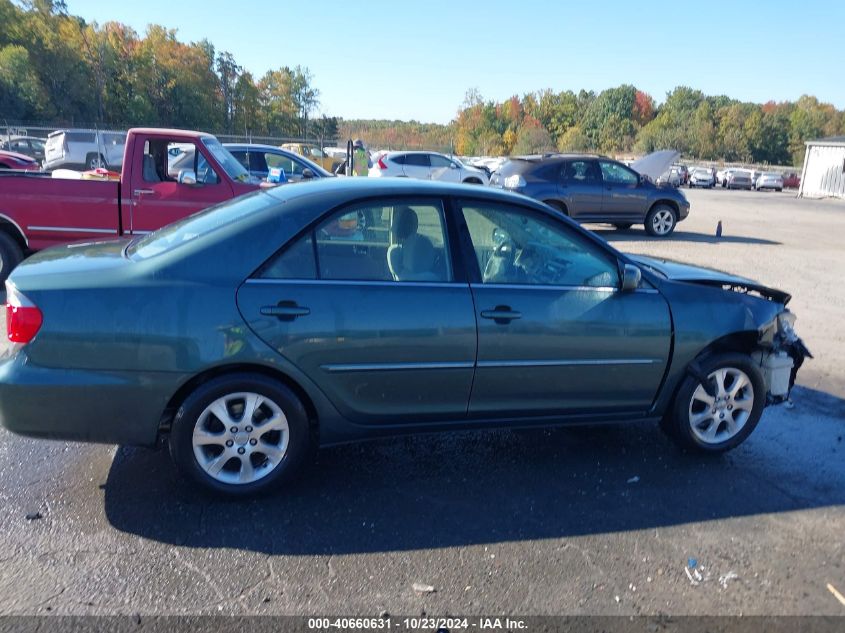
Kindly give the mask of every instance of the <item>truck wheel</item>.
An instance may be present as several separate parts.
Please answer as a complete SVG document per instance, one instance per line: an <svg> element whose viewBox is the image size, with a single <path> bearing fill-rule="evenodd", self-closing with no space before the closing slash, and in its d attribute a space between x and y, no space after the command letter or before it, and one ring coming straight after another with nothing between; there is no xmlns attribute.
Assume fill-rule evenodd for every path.
<svg viewBox="0 0 845 633"><path fill-rule="evenodd" d="M169 439L171 454L177 466L186 477L207 490L223 495L242 497L267 491L293 476L310 452L311 438L307 413L301 401L285 386L260 374L245 373L222 376L202 384L187 397L176 413Z"/></svg>
<svg viewBox="0 0 845 633"><path fill-rule="evenodd" d="M107 165L105 160L102 154L93 153L89 153L86 157L86 169L93 170L101 167L105 168Z"/></svg>
<svg viewBox="0 0 845 633"><path fill-rule="evenodd" d="M712 356L700 363L700 376L706 376L710 385L704 385L697 376L688 375L678 390L673 405L661 423L661 427L673 441L683 448L705 453L721 453L736 447L750 435L760 420L766 402L766 386L761 372L748 355L737 353L725 353Z"/></svg>
<svg viewBox="0 0 845 633"><path fill-rule="evenodd" d="M15 267L20 263L23 258L23 252L17 241L4 231L0 231L0 282L4 281Z"/></svg>

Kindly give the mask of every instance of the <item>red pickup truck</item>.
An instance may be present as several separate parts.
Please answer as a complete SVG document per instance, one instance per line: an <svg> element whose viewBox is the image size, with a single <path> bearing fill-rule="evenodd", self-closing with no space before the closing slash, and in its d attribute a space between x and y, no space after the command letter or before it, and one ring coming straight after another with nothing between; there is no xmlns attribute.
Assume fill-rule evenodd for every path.
<svg viewBox="0 0 845 633"><path fill-rule="evenodd" d="M79 241L145 234L212 205L257 189L260 185L252 179L242 165L211 135L193 131L137 128L128 132L120 181L102 181L58 178L42 173L0 171L0 283L26 254L55 245Z"/></svg>

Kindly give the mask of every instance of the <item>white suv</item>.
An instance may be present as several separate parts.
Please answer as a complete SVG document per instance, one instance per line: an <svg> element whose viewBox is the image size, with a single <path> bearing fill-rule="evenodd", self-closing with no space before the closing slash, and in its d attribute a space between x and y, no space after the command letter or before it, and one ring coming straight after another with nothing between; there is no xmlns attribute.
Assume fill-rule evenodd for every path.
<svg viewBox="0 0 845 633"><path fill-rule="evenodd" d="M120 132L72 129L55 131L49 134L46 142L43 169L49 171L59 168L78 169L88 170L103 167L118 171L122 168L123 157L126 140L126 132Z"/></svg>
<svg viewBox="0 0 845 633"><path fill-rule="evenodd" d="M379 157L375 164L369 170L369 177L403 177L461 183L487 185L490 181L483 170L465 165L458 160L436 152L418 151L401 151L399 152L389 152Z"/></svg>

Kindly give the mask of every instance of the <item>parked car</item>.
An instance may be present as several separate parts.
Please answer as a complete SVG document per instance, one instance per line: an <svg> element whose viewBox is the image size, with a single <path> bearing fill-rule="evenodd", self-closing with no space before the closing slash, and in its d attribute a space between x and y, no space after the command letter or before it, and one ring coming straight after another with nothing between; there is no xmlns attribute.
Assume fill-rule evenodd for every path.
<svg viewBox="0 0 845 633"><path fill-rule="evenodd" d="M716 171L716 184L717 184L724 188L727 187L728 182L730 178L739 169L735 168L724 168L726 169Z"/></svg>
<svg viewBox="0 0 845 633"><path fill-rule="evenodd" d="M697 187L712 188L715 186L716 180L714 171L710 168L695 168L693 171L689 181L689 188Z"/></svg>
<svg viewBox="0 0 845 633"><path fill-rule="evenodd" d="M683 178L674 165L670 170L659 177L656 182L657 185L668 185L672 187L679 187L684 183Z"/></svg>
<svg viewBox="0 0 845 633"><path fill-rule="evenodd" d="M35 137L19 136L8 138L0 143L0 150L10 151L25 155L37 160L40 164L44 159L44 154L46 139Z"/></svg>
<svg viewBox="0 0 845 633"><path fill-rule="evenodd" d="M269 145L225 143L224 147L248 170L251 176L262 180L267 178L270 168L279 167L283 169L287 181L292 182L317 178L334 177L330 172L308 159L292 152Z"/></svg>
<svg viewBox="0 0 845 633"><path fill-rule="evenodd" d="M119 132L76 129L54 131L49 134L46 142L43 168L48 171L60 168L85 170L103 168L117 171L121 170L126 140L126 132Z"/></svg>
<svg viewBox="0 0 845 633"><path fill-rule="evenodd" d="M464 165L459 159L435 152L421 151L396 151L385 153L376 160L369 172L369 177L403 177L427 180L436 180L446 182L487 185L489 181L486 172L481 169Z"/></svg>
<svg viewBox="0 0 845 633"><path fill-rule="evenodd" d="M757 170L752 170L750 171L750 175L752 182L752 187L756 189L757 181L762 174L763 173Z"/></svg>
<svg viewBox="0 0 845 633"><path fill-rule="evenodd" d="M768 189L775 190L779 192L783 190L784 184L781 174L776 172L765 172L760 175L756 181L755 188L759 191Z"/></svg>
<svg viewBox="0 0 845 633"><path fill-rule="evenodd" d="M342 158L328 155L324 150L315 145L304 143L287 143L280 146L283 149L307 158L311 161L319 165L331 174L345 158L345 153Z"/></svg>
<svg viewBox="0 0 845 633"><path fill-rule="evenodd" d="M561 154L511 158L494 175L492 185L529 196L545 203L579 222L596 222L609 223L620 229L630 228L634 224L643 224L650 235L664 237L672 233L677 223L688 217L690 205L683 193L675 188L657 186L632 169L619 162L604 157L576 154ZM669 165L664 165L656 173L660 173Z"/></svg>
<svg viewBox="0 0 845 633"><path fill-rule="evenodd" d="M129 131L125 148L125 164L118 181L67 180L46 175L23 175L14 172L0 173L0 279L4 279L25 255L57 244L144 234L210 206L259 188L259 182L251 178L238 161L211 135L191 131L138 128ZM178 174L168 169L169 163L188 151L190 147L191 159Z"/></svg>
<svg viewBox="0 0 845 633"><path fill-rule="evenodd" d="M800 177L797 173L793 172L788 172L783 175L783 182L784 188L797 189L800 185Z"/></svg>
<svg viewBox="0 0 845 633"><path fill-rule="evenodd" d="M688 168L684 165L679 164L673 166L678 174L680 182L680 185L684 185L688 183L689 177L689 172Z"/></svg>
<svg viewBox="0 0 845 633"><path fill-rule="evenodd" d="M729 174L726 185L727 189L740 189L751 190L753 187L751 177L751 172L746 170L736 169Z"/></svg>
<svg viewBox="0 0 845 633"><path fill-rule="evenodd" d="M324 179L301 186L270 188L216 207L129 242L120 240L61 247L34 256L16 269L8 281L7 335L13 346L0 364L0 423L12 432L42 438L150 445L166 437L177 466L192 481L218 493L245 495L275 487L301 467L312 447L407 432L611 421L659 422L670 438L686 448L714 454L736 447L750 435L768 404L785 401L807 350L795 334L787 294L726 273L625 255L544 204L492 189L410 179Z"/></svg>
<svg viewBox="0 0 845 633"><path fill-rule="evenodd" d="M0 150L0 170L12 170L35 171L40 171L40 166L38 161L29 156L17 152ZM2 212L2 203L0 203L0 212Z"/></svg>

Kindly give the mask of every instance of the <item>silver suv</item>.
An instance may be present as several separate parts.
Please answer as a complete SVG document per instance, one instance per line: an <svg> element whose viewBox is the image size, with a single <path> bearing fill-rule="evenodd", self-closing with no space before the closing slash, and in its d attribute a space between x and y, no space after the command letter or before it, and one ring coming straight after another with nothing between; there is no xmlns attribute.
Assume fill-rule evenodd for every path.
<svg viewBox="0 0 845 633"><path fill-rule="evenodd" d="M119 171L122 166L126 137L126 132L101 131L80 129L58 130L49 134L46 142L43 169L47 171L59 168L82 169L87 170L102 167Z"/></svg>

